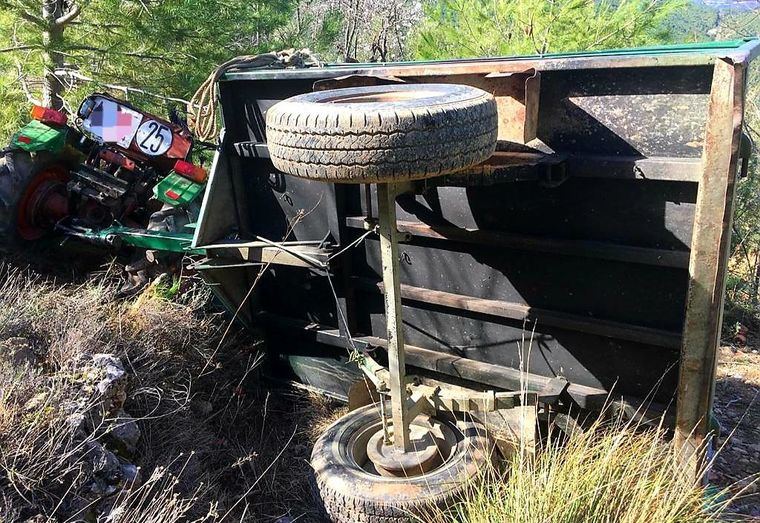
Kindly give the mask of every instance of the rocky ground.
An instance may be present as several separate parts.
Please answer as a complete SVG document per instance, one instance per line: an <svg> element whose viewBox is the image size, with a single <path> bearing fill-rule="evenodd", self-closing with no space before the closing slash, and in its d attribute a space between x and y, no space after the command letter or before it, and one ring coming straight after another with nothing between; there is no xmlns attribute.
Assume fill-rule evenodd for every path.
<svg viewBox="0 0 760 523"><path fill-rule="evenodd" d="M196 523L318 521L318 505L309 483L309 458L313 442L343 407L306 391L265 382L260 374L261 338L230 326L225 316L212 303L204 286L162 284L153 286L131 301L113 300L115 286L108 275L63 283L0 263L0 523L164 523L184 521Z"/></svg>
<svg viewBox="0 0 760 523"><path fill-rule="evenodd" d="M319 505L310 486L309 459L313 442L330 422L346 411L343 406L296 388L275 388L259 374L262 349L259 338L233 329L209 303L207 292L159 286L129 302L113 301L108 279L61 284L0 264L0 522L77 522L120 523L170 521L217 523L224 521L320 522ZM725 433L710 477L715 485L744 491L734 510L760 522L760 488L752 482L760 473L760 355L751 349L721 349L715 411Z"/></svg>
<svg viewBox="0 0 760 523"><path fill-rule="evenodd" d="M720 351L714 410L722 428L723 434L720 443L722 447L717 455L710 479L716 484L722 487L731 487L734 492L744 491L737 501L735 511L760 521L760 448L760 356L757 349L723 347Z"/></svg>

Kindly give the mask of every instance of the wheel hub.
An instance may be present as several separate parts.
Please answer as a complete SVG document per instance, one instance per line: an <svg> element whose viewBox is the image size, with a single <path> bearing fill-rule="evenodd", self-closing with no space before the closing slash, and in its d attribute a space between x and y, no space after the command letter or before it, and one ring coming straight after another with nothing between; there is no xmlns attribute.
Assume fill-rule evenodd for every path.
<svg viewBox="0 0 760 523"><path fill-rule="evenodd" d="M17 227L19 235L26 240L35 240L39 238L58 221L68 215L68 199L66 195L66 183L69 177L64 169L57 167L50 167L37 175L27 188L18 205Z"/></svg>
<svg viewBox="0 0 760 523"><path fill-rule="evenodd" d="M433 470L442 464L451 451L451 443L456 439L451 428L446 425L425 420L412 423L409 428L410 445L411 449L405 452L398 447L387 441L381 429L372 435L367 443L367 458L371 461L379 475L389 477L412 477L421 475ZM392 424L390 430L392 437Z"/></svg>

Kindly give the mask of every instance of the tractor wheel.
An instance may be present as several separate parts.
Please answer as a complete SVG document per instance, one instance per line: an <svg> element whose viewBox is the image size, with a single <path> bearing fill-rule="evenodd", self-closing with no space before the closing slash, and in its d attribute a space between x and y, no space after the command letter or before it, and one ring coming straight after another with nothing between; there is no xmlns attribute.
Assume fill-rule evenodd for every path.
<svg viewBox="0 0 760 523"><path fill-rule="evenodd" d="M396 477L379 472L370 458L373 444L382 428L378 406L370 405L351 412L330 426L318 440L313 450L311 462L319 495L329 518L336 523L397 523L424 520L438 509L444 509L454 503L470 484L490 463L493 446L482 424L473 420L445 415L435 418L437 455L433 466L425 472L409 470L407 477ZM412 426L425 423L423 417L417 417Z"/></svg>
<svg viewBox="0 0 760 523"><path fill-rule="evenodd" d="M42 152L33 155L23 152L10 152L0 159L0 250L7 252L15 250L23 246L24 242L39 239L52 229L56 221L67 214L68 200L66 196L66 184L69 178L68 169L56 162L56 157Z"/></svg>
<svg viewBox="0 0 760 523"><path fill-rule="evenodd" d="M470 86L450 84L402 84L340 89L308 93L287 99L269 109L266 116L269 153L274 166L282 172L296 176L335 183L388 183L427 178L452 173L480 163L490 157L495 149L498 127L496 102L491 94Z"/></svg>

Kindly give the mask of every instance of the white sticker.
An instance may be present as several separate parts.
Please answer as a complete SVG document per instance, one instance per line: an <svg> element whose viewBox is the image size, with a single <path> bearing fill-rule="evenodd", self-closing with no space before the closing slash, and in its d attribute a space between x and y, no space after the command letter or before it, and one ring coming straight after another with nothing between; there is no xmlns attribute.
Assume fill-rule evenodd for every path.
<svg viewBox="0 0 760 523"><path fill-rule="evenodd" d="M98 98L94 110L82 121L82 128L90 138L100 143L116 143L121 146L127 148L132 140L143 117L140 113L129 109L111 100Z"/></svg>
<svg viewBox="0 0 760 523"><path fill-rule="evenodd" d="M170 129L166 126L154 120L147 120L140 125L135 137L135 141L139 149L145 154L151 156L156 156L164 154L171 147L173 135Z"/></svg>

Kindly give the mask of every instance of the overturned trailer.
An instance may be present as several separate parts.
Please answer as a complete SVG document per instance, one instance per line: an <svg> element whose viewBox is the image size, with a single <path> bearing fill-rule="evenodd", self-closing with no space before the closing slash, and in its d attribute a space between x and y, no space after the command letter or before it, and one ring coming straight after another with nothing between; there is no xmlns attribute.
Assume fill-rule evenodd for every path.
<svg viewBox="0 0 760 523"><path fill-rule="evenodd" d="M244 323L261 327L271 340L268 346L274 373L347 400L363 382L362 361L350 352L371 355L384 365L388 328L384 305L383 263L377 225L387 190L374 184L327 183L278 171L271 160L266 131L267 114L278 101L306 93L363 86L452 84L476 87L492 95L497 109L496 151L485 161L463 171L394 185L397 252L393 254L402 321L398 321L407 373L470 391L493 391L491 402L478 395L473 408L494 408L501 392L528 390L545 412L598 411L608 401L637 413L665 415L684 454L684 463L697 472L698 450L708 437L735 185L749 154L741 133L747 66L760 50L760 41L754 40L550 56L384 64L353 64L289 70L230 70L218 81L224 126L193 243L208 256L197 265L220 299Z"/></svg>

